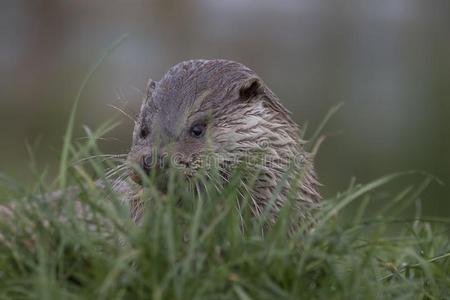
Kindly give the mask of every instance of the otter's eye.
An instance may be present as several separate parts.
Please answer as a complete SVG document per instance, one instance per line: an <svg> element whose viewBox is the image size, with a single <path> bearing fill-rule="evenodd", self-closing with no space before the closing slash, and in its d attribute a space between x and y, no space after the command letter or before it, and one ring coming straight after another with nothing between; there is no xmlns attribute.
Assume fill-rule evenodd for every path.
<svg viewBox="0 0 450 300"><path fill-rule="evenodd" d="M192 137L199 138L203 136L206 130L206 126L203 124L196 124L191 127L190 133Z"/></svg>

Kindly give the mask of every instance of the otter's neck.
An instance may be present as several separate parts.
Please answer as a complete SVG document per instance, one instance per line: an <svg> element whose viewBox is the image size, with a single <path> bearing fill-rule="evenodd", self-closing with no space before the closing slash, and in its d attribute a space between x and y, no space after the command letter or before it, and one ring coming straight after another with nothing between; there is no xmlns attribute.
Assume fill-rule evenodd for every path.
<svg viewBox="0 0 450 300"><path fill-rule="evenodd" d="M286 203L288 199L292 199L301 220L309 217L312 208L318 206L321 199L317 189L319 184L315 174L311 155L304 150L304 142L300 137L300 130L287 114L286 110L276 110L266 105L263 101L256 104L248 105L243 104L232 115L227 115L226 122L216 124L217 128L216 138L221 145L225 145L221 155L230 155L230 153L245 156L262 155L257 176L251 195L255 213L259 214L270 204L275 215ZM236 128L230 136L229 132L230 128Z"/></svg>

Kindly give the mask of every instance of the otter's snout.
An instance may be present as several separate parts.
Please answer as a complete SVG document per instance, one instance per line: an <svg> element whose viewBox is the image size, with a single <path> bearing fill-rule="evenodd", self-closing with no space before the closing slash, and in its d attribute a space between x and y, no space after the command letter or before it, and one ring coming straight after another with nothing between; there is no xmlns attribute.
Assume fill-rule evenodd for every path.
<svg viewBox="0 0 450 300"><path fill-rule="evenodd" d="M142 170L142 172L137 172L137 170L131 172L130 177L135 183L141 184L142 180L140 174L144 173L145 175L150 176L154 171L154 174L159 175L165 171L168 167L168 159L167 155L161 154L144 154L129 160L134 163L134 165Z"/></svg>
<svg viewBox="0 0 450 300"><path fill-rule="evenodd" d="M153 161L152 155L144 155L141 160L140 166L142 170L143 170L145 174L149 175L152 167L152 159Z"/></svg>
<svg viewBox="0 0 450 300"><path fill-rule="evenodd" d="M148 155L143 155L140 162L140 166L144 172L145 174L149 175L153 170L157 172L163 171L164 170L168 168L167 163L168 165L167 159L167 155L162 154L146 154Z"/></svg>

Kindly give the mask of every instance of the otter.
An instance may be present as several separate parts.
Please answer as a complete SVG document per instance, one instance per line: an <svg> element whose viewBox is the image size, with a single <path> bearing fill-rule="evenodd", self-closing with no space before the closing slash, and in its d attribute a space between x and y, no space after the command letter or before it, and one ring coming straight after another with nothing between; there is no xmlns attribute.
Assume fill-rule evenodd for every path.
<svg viewBox="0 0 450 300"><path fill-rule="evenodd" d="M256 178L249 189L251 210L255 217L270 209L269 226L275 222L279 212L288 202L293 204L296 225L308 220L314 222L312 211L320 205L321 197L318 191L319 182L316 176L313 165L313 155L306 151L299 127L292 119L290 113L256 73L241 63L218 59L216 60L193 60L182 62L170 68L160 81L149 80L146 91L134 129L131 149L127 155L126 174L131 181L120 176L112 184L112 190L128 207L132 220L139 225L144 208L142 175L147 176L152 172L165 173L164 158L172 157L185 176L192 177L204 168L208 173L207 158L214 157L221 175L227 181L234 167L246 159L263 155L263 159L247 160ZM75 186L64 191L58 191L42 197L55 205L62 199L75 201L77 217L90 221L91 215L89 207L79 201L81 190ZM12 202L0 205L0 217L10 222L17 205ZM95 183L102 190L109 191L110 182L101 180ZM0 242L5 240L0 233ZM122 165L116 170L121 170Z"/></svg>
<svg viewBox="0 0 450 300"><path fill-rule="evenodd" d="M128 155L128 163L139 166L141 172L133 170L129 173L132 180L141 185L140 174L149 174L153 171L164 172L163 163L167 157L177 157L176 162L178 167L184 170L185 176L191 176L204 166L206 155L216 158L221 173L225 177L232 173L232 168L239 162L247 158L264 153L264 160L259 160L259 172L250 192L253 215L260 215L272 201L270 209L274 219L289 197L294 199L294 208L300 221L310 218L313 209L320 205L321 196L318 191L319 182L316 176L313 165L313 156L305 150L305 141L301 138L299 126L292 120L290 113L256 73L241 63L219 59L210 60L196 59L182 62L170 68L160 81L149 80L146 92L134 130L131 149ZM131 207L132 218L138 220L142 211L142 205L133 203ZM279 188L284 176L288 176L281 188Z"/></svg>

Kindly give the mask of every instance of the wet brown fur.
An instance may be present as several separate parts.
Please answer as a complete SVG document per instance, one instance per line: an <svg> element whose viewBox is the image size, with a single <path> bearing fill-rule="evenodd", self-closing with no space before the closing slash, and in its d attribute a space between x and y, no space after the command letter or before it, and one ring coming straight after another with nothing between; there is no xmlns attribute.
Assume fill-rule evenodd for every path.
<svg viewBox="0 0 450 300"><path fill-rule="evenodd" d="M309 218L313 209L320 205L320 196L317 189L319 184L314 171L312 157L304 148L305 143L300 136L300 130L278 98L252 70L240 63L224 60L190 60L178 64L171 68L159 82L149 81L147 91L133 135L133 144L129 154L129 161L137 164L156 147L159 153L181 153L185 159L182 163L187 170L193 172L202 167L204 155L213 153L219 160L225 174L229 174L236 160L263 152L266 160L258 167L260 172L255 184L250 190L254 214L259 214L267 207L269 200L275 194L272 210L274 218L290 196L294 201L294 208L300 220ZM207 122L207 140L192 138L188 131L195 122ZM143 207L134 199L130 204L135 218L138 210L132 207ZM279 188L289 168L288 180ZM295 168L291 169L293 160L297 161Z"/></svg>

